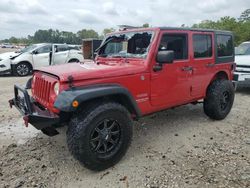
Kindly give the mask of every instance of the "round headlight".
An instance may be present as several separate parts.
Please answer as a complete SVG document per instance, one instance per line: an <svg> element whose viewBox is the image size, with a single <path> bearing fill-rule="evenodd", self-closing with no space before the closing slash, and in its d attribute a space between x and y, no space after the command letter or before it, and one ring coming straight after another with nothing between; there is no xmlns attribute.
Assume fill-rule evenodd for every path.
<svg viewBox="0 0 250 188"><path fill-rule="evenodd" d="M57 96L59 93L59 83L57 82L54 86L54 91Z"/></svg>

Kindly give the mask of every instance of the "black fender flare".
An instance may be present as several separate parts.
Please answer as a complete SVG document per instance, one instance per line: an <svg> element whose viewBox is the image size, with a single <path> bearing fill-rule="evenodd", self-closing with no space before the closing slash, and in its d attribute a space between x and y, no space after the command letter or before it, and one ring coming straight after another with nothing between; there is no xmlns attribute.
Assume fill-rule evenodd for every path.
<svg viewBox="0 0 250 188"><path fill-rule="evenodd" d="M77 109L72 106L73 101L78 101L80 105L81 103L89 101L93 99L96 99L104 97L120 96L125 103L123 104L131 113L135 114L137 118L141 117L141 112L135 100L128 90L125 88L119 85L97 85L93 86L89 86L80 88L73 88L64 91L59 94L54 104L54 107L64 112L73 112Z"/></svg>

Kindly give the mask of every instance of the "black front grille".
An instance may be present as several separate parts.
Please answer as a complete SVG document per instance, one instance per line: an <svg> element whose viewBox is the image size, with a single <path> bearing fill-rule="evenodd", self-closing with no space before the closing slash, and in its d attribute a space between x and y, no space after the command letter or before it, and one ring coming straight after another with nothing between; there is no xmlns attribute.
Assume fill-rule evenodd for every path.
<svg viewBox="0 0 250 188"><path fill-rule="evenodd" d="M236 65L237 68L250 68L250 65Z"/></svg>

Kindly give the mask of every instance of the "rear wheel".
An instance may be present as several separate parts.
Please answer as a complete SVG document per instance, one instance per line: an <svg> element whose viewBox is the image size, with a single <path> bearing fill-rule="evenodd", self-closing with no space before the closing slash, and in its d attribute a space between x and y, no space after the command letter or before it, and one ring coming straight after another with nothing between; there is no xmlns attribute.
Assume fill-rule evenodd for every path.
<svg viewBox="0 0 250 188"><path fill-rule="evenodd" d="M231 110L234 100L235 93L234 92L234 88L232 82L228 80L215 80L208 88L207 92L206 97L204 100L204 110L205 114L211 118L211 119L220 120L224 119L229 113Z"/></svg>
<svg viewBox="0 0 250 188"><path fill-rule="evenodd" d="M14 74L18 76L26 76L30 74L32 69L30 65L29 64L25 62L20 62L22 63L17 63L19 64L15 65L14 70Z"/></svg>
<svg viewBox="0 0 250 188"><path fill-rule="evenodd" d="M130 144L132 136L132 120L129 113L122 105L115 103L108 103L95 106L93 106L89 111L85 112L84 111L79 113L73 117L70 123L67 133L67 139L68 147L74 157L80 161L84 165L88 168L92 170L98 171L106 169L116 164L125 154Z"/></svg>
<svg viewBox="0 0 250 188"><path fill-rule="evenodd" d="M81 62L77 59L72 59L67 62L69 63L77 63Z"/></svg>

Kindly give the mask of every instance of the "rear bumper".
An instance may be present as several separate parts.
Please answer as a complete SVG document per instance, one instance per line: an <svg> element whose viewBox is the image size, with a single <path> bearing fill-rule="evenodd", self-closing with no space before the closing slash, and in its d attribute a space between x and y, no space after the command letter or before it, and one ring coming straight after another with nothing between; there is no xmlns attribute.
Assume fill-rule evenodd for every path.
<svg viewBox="0 0 250 188"><path fill-rule="evenodd" d="M23 116L24 122L27 127L29 123L30 124L33 125L36 129L40 130L45 134L49 136L53 136L59 133L57 131L54 127L54 125L58 124L60 119L58 115L45 109L44 109L35 102L32 99L29 95L26 89L23 88L19 86L15 85L14 88L14 95L15 97L13 99L9 100L10 107L15 106Z"/></svg>

